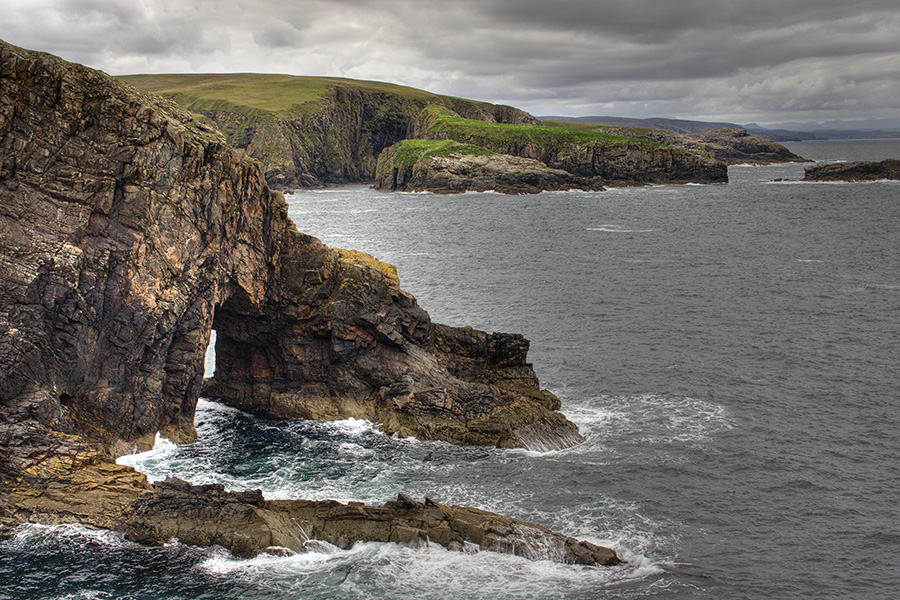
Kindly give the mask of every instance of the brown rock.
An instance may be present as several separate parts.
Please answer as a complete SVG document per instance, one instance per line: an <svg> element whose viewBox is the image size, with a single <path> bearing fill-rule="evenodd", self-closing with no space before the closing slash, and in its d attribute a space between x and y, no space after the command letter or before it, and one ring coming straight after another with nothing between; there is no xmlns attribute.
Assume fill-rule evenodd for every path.
<svg viewBox="0 0 900 600"><path fill-rule="evenodd" d="M266 188L260 165L225 145L222 137L167 101L141 93L98 72L3 44L0 80L3 119L0 123L0 364L0 416L12 422L33 421L51 429L103 442L115 454L149 446L157 430L176 441L193 440L193 415L202 380L204 354L212 327L217 330L217 369L208 392L238 407L278 416L306 418L370 418L389 430L430 439L509 446L554 447L579 440L571 422L523 396L456 379L433 357L434 325L412 296L400 290L395 271L365 254L329 249L316 239L299 233L288 218L284 198ZM509 423L519 417L547 425L520 437ZM502 412L501 429L480 426ZM475 430L469 434L464 419L476 415Z"/></svg>
<svg viewBox="0 0 900 600"><path fill-rule="evenodd" d="M443 505L426 499L424 503L411 500L401 494L396 501L376 507L358 503L343 504L333 501L282 500L266 502L258 492L227 492L219 485L193 486L172 478L156 485L155 491L140 498L124 526L125 536L132 541L159 546L173 538L187 544L204 546L219 544L240 555L252 555L273 547L299 552L307 550L312 540L323 541L345 549L360 541L391 542L416 546L436 543L453 550L484 550L513 554L535 560L551 560L567 564L614 565L620 563L614 551L552 532L541 526L474 508Z"/></svg>
<svg viewBox="0 0 900 600"><path fill-rule="evenodd" d="M534 159L501 154L433 156L421 159L409 166L396 158L394 146L383 151L379 157L375 177L375 188L393 191L430 191L436 193L459 193L469 191L492 191L508 194L531 194L539 192L577 189L582 190L603 190L602 184L597 178L579 177L564 170L550 167Z"/></svg>

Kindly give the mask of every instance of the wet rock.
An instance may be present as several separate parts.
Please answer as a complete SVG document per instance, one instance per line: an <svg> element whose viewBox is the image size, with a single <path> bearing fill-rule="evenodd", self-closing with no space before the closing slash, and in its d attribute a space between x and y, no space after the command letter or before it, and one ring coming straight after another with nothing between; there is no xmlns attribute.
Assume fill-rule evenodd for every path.
<svg viewBox="0 0 900 600"><path fill-rule="evenodd" d="M130 540L146 544L163 544L174 538L183 543L204 546L218 544L240 555L253 555L271 548L301 552L309 549L312 541L326 542L347 550L359 541L390 542L418 546L435 543L453 550L483 550L513 554L534 560L551 560L562 563L588 565L614 565L620 562L613 550L555 533L541 526L474 508L443 505L434 501L416 502L401 494L397 500L378 506L330 501L284 500L264 501L258 492L227 492L219 485L191 486L175 478L157 484L154 493L143 496L135 503L134 512L124 524L125 536Z"/></svg>
<svg viewBox="0 0 900 600"><path fill-rule="evenodd" d="M267 501L257 492L225 492L221 486L192 486L172 479L152 489L144 476L114 462L112 457L150 448L158 430L178 443L194 440L193 420L211 328L217 328L217 368L210 388L237 406L281 416L328 418L366 416L401 434L458 442L536 448L560 448L580 440L574 425L554 410L559 404L541 390L525 359L527 343L519 337L437 328L411 295L401 291L395 269L361 253L335 250L299 232L288 218L284 197L267 189L259 164L226 145L222 136L165 100L138 92L96 71L0 42L0 525L32 521L124 529L130 538L156 544L175 536L200 545L221 544L242 555L273 547L298 548L315 538L343 546L362 540L398 541L433 540L451 547L470 545L531 555L541 543L552 549L543 554L565 562L594 561L592 547L506 517L404 498L382 508L332 502Z"/></svg>

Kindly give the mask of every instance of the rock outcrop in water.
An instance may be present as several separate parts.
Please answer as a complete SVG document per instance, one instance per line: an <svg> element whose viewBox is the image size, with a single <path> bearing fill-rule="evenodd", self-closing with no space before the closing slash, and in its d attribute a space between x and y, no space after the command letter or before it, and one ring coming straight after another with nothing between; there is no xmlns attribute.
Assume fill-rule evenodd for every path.
<svg viewBox="0 0 900 600"><path fill-rule="evenodd" d="M0 43L0 523L10 525L30 520L118 527L137 514L148 519L150 501L138 499L152 488L142 475L114 463L113 456L150 446L156 431L182 443L194 439L193 420L210 330L216 326L221 357L213 384L232 404L273 414L323 418L362 416L382 421L388 431L456 442L555 449L580 441L576 427L559 414L556 397L540 389L525 356L528 344L520 337L438 327L399 285L394 270L364 254L329 249L316 239L299 233L287 216L284 198L267 187L259 164L226 145L223 136L169 102L135 90L91 69ZM201 524L208 512L183 512L193 505L185 499L179 517ZM344 528L345 535L368 539L363 531Z"/></svg>
<svg viewBox="0 0 900 600"><path fill-rule="evenodd" d="M887 159L879 162L870 162L862 161L817 165L805 169L804 181L846 181L850 182L861 181L900 180L900 159Z"/></svg>
<svg viewBox="0 0 900 600"><path fill-rule="evenodd" d="M570 564L591 565L617 565L620 561L612 550L552 532L541 526L474 508L444 505L427 499L423 502L414 501L401 494L397 499L380 506L369 506L362 503L343 504L335 501L265 500L260 492L226 492L221 485L192 486L183 481L171 478L155 485L154 493L140 496L123 527L126 538L140 543L160 545L175 537L183 543L202 546L221 545L239 555L254 555L260 552L299 552L322 549L321 541L347 550L359 541L391 542L421 547L433 542L452 550L467 551L487 550Z"/></svg>

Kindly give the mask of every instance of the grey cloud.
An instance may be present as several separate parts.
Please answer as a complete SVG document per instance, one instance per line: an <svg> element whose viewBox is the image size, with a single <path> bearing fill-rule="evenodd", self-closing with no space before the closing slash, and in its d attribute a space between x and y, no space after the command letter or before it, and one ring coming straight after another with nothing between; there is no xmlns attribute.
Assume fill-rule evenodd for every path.
<svg viewBox="0 0 900 600"><path fill-rule="evenodd" d="M615 111L619 114L738 118L765 121L765 116L808 111L810 115L881 116L900 107L900 5L896 2L828 0L526 0L213 0L136 2L131 0L4 0L8 7L0 36L10 42L52 52L114 73L184 70L222 71L247 70L382 79L456 95L515 104L535 113L584 114Z"/></svg>

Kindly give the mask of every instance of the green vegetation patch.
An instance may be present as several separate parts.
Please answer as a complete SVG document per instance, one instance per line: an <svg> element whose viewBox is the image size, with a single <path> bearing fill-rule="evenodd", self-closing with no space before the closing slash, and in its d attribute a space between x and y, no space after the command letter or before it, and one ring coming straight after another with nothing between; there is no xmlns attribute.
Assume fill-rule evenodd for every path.
<svg viewBox="0 0 900 600"><path fill-rule="evenodd" d="M441 135L453 139L500 150L514 145L533 144L544 151L575 143L603 142L608 143L633 143L659 146L663 144L597 131L587 128L551 125L500 124L457 117L441 106L432 105L425 108L425 117L429 124L429 129L432 134Z"/></svg>
<svg viewBox="0 0 900 600"><path fill-rule="evenodd" d="M660 131L652 128L616 126L590 123L565 121L545 120L545 124L550 126L568 129L606 133L628 138L635 138L640 139L651 135Z"/></svg>
<svg viewBox="0 0 900 600"><path fill-rule="evenodd" d="M421 160L433 157L443 157L482 156L495 154L495 152L483 147L471 144L460 143L452 140L436 140L409 139L396 143L391 150L393 159L407 165L412 165Z"/></svg>
<svg viewBox="0 0 900 600"><path fill-rule="evenodd" d="M332 89L339 87L393 95L427 104L435 101L439 96L425 91L389 83L326 77L307 77L278 74L237 73L233 74L176 74L119 76L119 79L141 90L155 93L175 99L178 103L193 111L204 112L221 110L251 115L292 110L304 113L313 112L321 107L326 96Z"/></svg>

